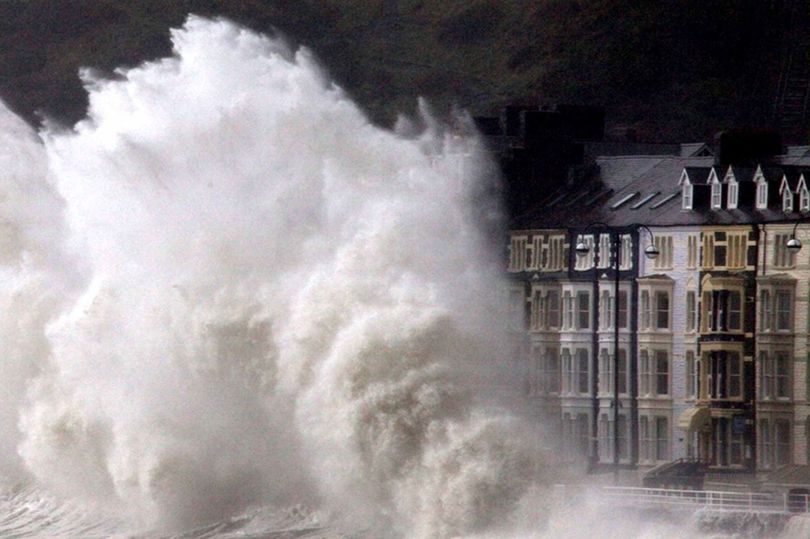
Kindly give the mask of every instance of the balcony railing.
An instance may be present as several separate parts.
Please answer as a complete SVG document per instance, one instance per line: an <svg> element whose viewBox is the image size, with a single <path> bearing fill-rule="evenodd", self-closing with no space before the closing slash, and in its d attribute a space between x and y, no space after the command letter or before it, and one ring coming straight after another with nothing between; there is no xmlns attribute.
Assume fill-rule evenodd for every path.
<svg viewBox="0 0 810 539"><path fill-rule="evenodd" d="M618 505L632 506L681 508L693 510L702 509L720 512L775 513L810 513L810 494L792 494L748 493L721 491L683 490L628 487L603 487L601 499L606 503Z"/></svg>

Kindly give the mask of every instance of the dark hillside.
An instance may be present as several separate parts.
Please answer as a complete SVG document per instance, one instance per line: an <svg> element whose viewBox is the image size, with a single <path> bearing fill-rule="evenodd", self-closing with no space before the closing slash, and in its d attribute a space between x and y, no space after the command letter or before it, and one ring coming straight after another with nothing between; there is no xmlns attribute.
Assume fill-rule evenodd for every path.
<svg viewBox="0 0 810 539"><path fill-rule="evenodd" d="M441 111L456 103L476 114L491 114L510 101L531 101L602 104L608 109L608 132L635 131L642 139L664 141L707 139L718 130L736 125L769 125L773 120L773 104L783 60L785 13L796 1L662 0L654 3L631 0L487 0L172 0L7 0L0 2L0 95L17 111L36 123L38 111L69 123L81 118L87 102L76 75L80 65L107 71L119 65L130 65L169 53L168 28L182 24L187 13L226 16L263 32L278 28L295 41L313 48L335 78L380 121L389 122L397 110L412 110L417 95L428 97Z"/></svg>

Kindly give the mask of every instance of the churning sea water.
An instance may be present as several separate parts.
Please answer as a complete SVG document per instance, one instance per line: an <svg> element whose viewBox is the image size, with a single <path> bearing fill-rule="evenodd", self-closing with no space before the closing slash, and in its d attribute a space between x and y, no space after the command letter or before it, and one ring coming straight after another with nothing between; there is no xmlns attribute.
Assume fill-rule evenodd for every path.
<svg viewBox="0 0 810 539"><path fill-rule="evenodd" d="M0 477L0 537L281 538L617 537L683 537L699 533L689 525L671 526L554 499L549 489L561 473L545 449L542 428L516 399L521 369L510 360L515 345L501 329L506 309L500 289L500 217L495 170L465 117L443 126L422 106L417 119L402 118L391 131L371 124L353 101L322 72L310 53L226 22L192 17L172 35L175 56L119 71L113 81L82 73L90 103L86 119L71 128L49 125L37 134L0 103Z"/></svg>
<svg viewBox="0 0 810 539"><path fill-rule="evenodd" d="M492 168L463 117L451 130L424 111L413 121L402 119L393 131L379 128L322 72L310 54L224 21L190 17L184 27L172 32L175 56L118 72L113 81L82 74L91 101L86 119L69 129L51 125L36 134L4 107L0 112L0 220L2 227L0 310L0 431L0 465L9 485L23 485L6 497L10 526L95 526L97 520L123 533L172 533L242 518L259 507L272 522L298 507L330 529L371 530L372 536L447 537L496 528L528 490L537 466L537 432L509 403L515 368L508 361L511 345L499 329L502 312L494 235L500 225ZM65 521L45 515L58 509Z"/></svg>

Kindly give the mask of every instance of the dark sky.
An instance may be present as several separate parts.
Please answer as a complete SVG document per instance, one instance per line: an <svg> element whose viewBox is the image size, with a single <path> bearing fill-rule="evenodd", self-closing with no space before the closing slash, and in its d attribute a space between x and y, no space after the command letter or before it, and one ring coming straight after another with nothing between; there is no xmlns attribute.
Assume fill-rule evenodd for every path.
<svg viewBox="0 0 810 539"><path fill-rule="evenodd" d="M107 72L119 65L130 65L169 54L168 28L181 25L188 13L225 16L267 33L277 27L293 40L313 48L331 73L380 123L390 122L398 111L412 111L417 96L425 96L442 111L457 104L477 114L493 114L509 102L596 104L607 107L609 132L635 131L646 141L708 140L719 130L737 126L778 124L779 103L799 91L779 82L790 77L786 59L791 58L794 71L807 66L808 23L804 15L790 12L791 2L674 0L654 2L606 0L481 1L457 0L308 0L247 1L237 0L6 0L0 3L0 95L12 108L35 124L44 115L70 125L84 115L87 99L76 74L81 65ZM805 140L804 117L784 122L791 138Z"/></svg>

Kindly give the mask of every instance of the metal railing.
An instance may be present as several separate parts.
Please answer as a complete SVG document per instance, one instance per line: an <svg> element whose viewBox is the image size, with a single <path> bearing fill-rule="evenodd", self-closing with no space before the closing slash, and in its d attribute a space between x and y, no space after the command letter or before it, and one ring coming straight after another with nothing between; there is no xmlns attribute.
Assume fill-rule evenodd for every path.
<svg viewBox="0 0 810 539"><path fill-rule="evenodd" d="M650 507L661 507L697 509L706 509L719 512L781 513L810 513L810 494L779 494L744 492L685 490L627 487L603 487L602 492L604 501L614 504Z"/></svg>

